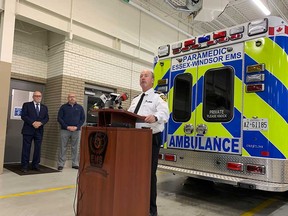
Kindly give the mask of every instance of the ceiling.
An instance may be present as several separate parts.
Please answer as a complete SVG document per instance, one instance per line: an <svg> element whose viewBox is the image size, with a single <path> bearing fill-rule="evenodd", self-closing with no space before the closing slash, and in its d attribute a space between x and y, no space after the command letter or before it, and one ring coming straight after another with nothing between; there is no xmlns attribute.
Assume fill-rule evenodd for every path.
<svg viewBox="0 0 288 216"><path fill-rule="evenodd" d="M186 12L180 11L174 9L168 4L163 0L129 0L143 9L176 26L180 26L186 32L192 35L200 35L233 26L265 17L265 16L251 0L229 0L228 4L222 13L214 20L210 22L205 22L194 20L193 16L190 12ZM281 17L288 22L288 0L261 0L267 4L271 12L271 16L277 16Z"/></svg>

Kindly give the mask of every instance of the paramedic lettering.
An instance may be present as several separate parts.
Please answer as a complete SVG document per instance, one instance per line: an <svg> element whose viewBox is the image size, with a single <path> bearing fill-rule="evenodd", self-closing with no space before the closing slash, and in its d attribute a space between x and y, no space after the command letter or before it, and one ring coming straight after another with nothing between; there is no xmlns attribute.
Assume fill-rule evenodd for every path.
<svg viewBox="0 0 288 216"><path fill-rule="evenodd" d="M183 56L179 62L179 58L176 58L172 60L172 71L182 70L188 68L211 64L224 62L236 60L241 59L243 55L241 51L237 49L227 49L227 47L222 47L224 48L218 48L213 50L209 50L197 53L193 53L188 55Z"/></svg>

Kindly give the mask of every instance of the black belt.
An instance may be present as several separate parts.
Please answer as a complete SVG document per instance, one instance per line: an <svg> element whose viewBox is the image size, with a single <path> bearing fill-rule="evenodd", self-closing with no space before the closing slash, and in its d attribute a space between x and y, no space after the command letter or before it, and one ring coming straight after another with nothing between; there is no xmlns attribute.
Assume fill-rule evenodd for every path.
<svg viewBox="0 0 288 216"><path fill-rule="evenodd" d="M161 134L161 132L160 132L153 134L153 136L160 136Z"/></svg>

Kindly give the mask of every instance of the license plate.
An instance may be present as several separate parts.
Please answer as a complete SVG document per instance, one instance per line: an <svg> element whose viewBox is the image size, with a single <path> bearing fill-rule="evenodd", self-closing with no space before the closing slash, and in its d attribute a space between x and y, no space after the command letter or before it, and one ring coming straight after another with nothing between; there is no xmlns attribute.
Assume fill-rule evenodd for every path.
<svg viewBox="0 0 288 216"><path fill-rule="evenodd" d="M268 120L266 119L243 119L243 130L256 131L264 130L268 130Z"/></svg>

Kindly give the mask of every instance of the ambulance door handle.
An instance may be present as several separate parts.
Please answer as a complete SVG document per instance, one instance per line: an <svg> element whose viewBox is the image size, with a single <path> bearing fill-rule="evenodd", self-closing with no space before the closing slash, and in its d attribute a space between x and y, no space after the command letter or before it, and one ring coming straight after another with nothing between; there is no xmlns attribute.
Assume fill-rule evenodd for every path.
<svg viewBox="0 0 288 216"><path fill-rule="evenodd" d="M194 131L194 126L191 124L185 124L184 127L184 133L187 134L192 134Z"/></svg>
<svg viewBox="0 0 288 216"><path fill-rule="evenodd" d="M204 124L199 124L198 126L197 124L196 130L197 134L203 135L207 133L208 129L206 125Z"/></svg>

